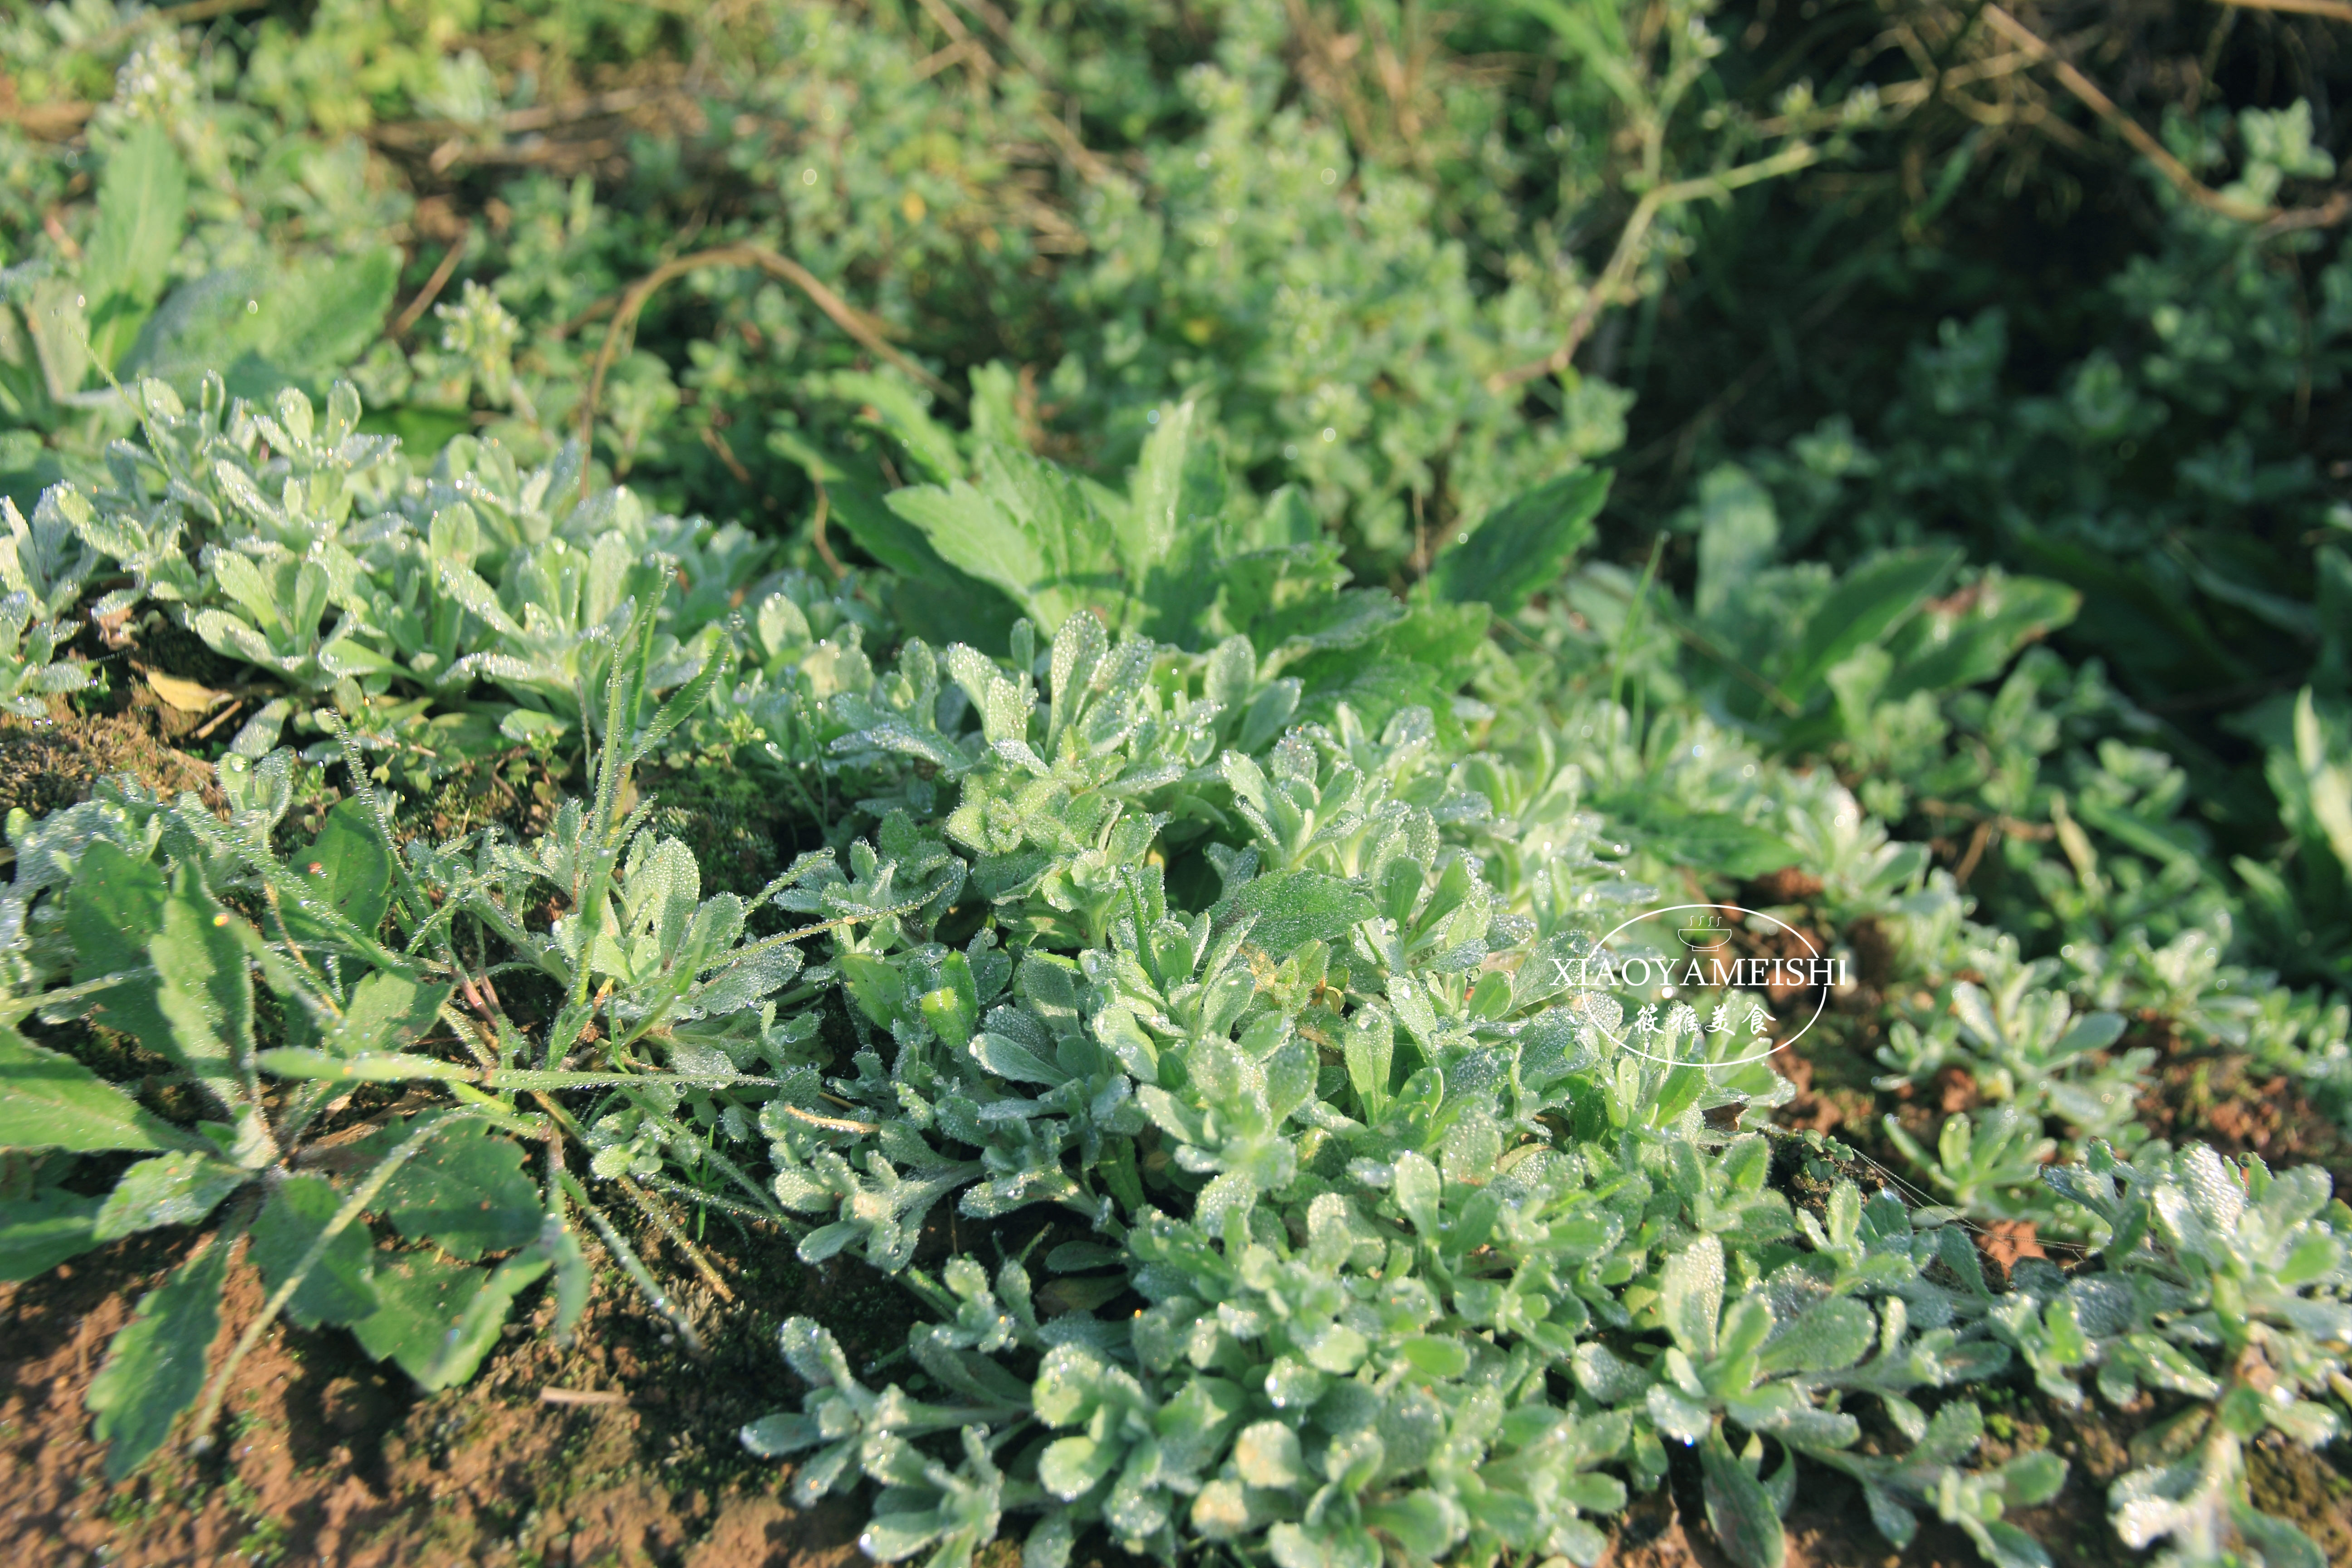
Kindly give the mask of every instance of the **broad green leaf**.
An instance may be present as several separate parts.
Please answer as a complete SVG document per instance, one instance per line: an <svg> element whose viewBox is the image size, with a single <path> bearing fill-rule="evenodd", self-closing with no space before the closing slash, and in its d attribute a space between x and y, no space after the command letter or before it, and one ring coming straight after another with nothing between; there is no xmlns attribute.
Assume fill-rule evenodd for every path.
<svg viewBox="0 0 2352 1568"><path fill-rule="evenodd" d="M1471 1521L1460 1503L1444 1493L1427 1489L1412 1491L1394 1500L1370 1504L1364 1510L1365 1522L1393 1538L1404 1547L1412 1562L1433 1562L1451 1549L1467 1532Z"/></svg>
<svg viewBox="0 0 2352 1568"><path fill-rule="evenodd" d="M148 948L157 972L154 1007L168 1029L163 1042L147 1042L190 1072L226 1106L237 1106L245 1091L238 1065L252 1057L254 1006L252 982L243 942L228 926L237 918L220 907L203 886L194 862L184 862L174 869L160 930Z"/></svg>
<svg viewBox="0 0 2352 1568"><path fill-rule="evenodd" d="M28 1044L13 1029L0 1025L0 1148L54 1148L70 1152L200 1150L210 1147L202 1139L152 1116L122 1090L108 1083L73 1058Z"/></svg>
<svg viewBox="0 0 2352 1568"><path fill-rule="evenodd" d="M542 1217L538 1189L522 1169L526 1152L512 1138L476 1122L444 1131L396 1172L381 1194L378 1205L405 1237L432 1240L451 1256L468 1261L530 1243L539 1232ZM406 1136L406 1128L394 1125L362 1144L372 1153L382 1153Z"/></svg>
<svg viewBox="0 0 2352 1568"><path fill-rule="evenodd" d="M303 1173L280 1183L255 1221L248 1252L270 1291L279 1288L342 1205L343 1198L325 1176ZM338 1234L290 1299L285 1311L297 1322L308 1328L322 1321L349 1325L371 1315L380 1308L373 1282L377 1254L364 1224L354 1223Z"/></svg>
<svg viewBox="0 0 2352 1568"><path fill-rule="evenodd" d="M1439 596L1457 602L1481 602L1507 616L1558 578L1576 553L1594 538L1594 521L1608 494L1612 475L1607 469L1583 468L1555 479L1492 510L1469 533L1469 538L1437 554L1429 578Z"/></svg>
<svg viewBox="0 0 2352 1568"><path fill-rule="evenodd" d="M1220 925L1254 916L1248 942L1278 960L1309 940L1342 944L1356 923L1378 917L1378 905L1355 884L1316 871L1302 869L1263 876L1247 883L1216 909Z"/></svg>
<svg viewBox="0 0 2352 1568"><path fill-rule="evenodd" d="M492 1271L452 1261L426 1248L380 1260L371 1281L379 1304L375 1311L351 1323L351 1330L367 1353L378 1361L392 1359L420 1384L428 1384L451 1334L466 1318L467 1310Z"/></svg>
<svg viewBox="0 0 2352 1568"><path fill-rule="evenodd" d="M1797 650L1777 681L1781 690L1802 705L1823 682L1830 669L1863 646L1880 640L1914 611L1961 559L1958 549L1895 552L1870 560L1845 574L1819 603L1806 621Z"/></svg>
<svg viewBox="0 0 2352 1568"><path fill-rule="evenodd" d="M403 1051L413 1046L434 1027L440 1008L453 994L453 985L429 984L406 976L380 971L368 973L355 987L341 1023L325 1036L327 1047L335 1052L352 1054Z"/></svg>
<svg viewBox="0 0 2352 1568"><path fill-rule="evenodd" d="M2352 754L2336 754L2329 725L2324 723L2314 702L2312 689L2306 686L2297 696L2294 711L2294 774L2299 774L2301 816L2313 826L2340 862L2346 876L2352 879Z"/></svg>
<svg viewBox="0 0 2352 1568"><path fill-rule="evenodd" d="M434 1358L423 1373L412 1373L426 1390L446 1389L469 1380L499 1337L517 1295L549 1271L554 1261L547 1247L534 1247L491 1269L446 1332Z"/></svg>
<svg viewBox="0 0 2352 1568"><path fill-rule="evenodd" d="M150 964L148 943L161 929L167 889L164 869L149 859L135 858L110 839L97 837L85 849L64 902L64 925L75 949L74 982L79 984ZM153 1010L152 977L101 993L97 1006L101 1022L145 1041L163 1035L166 1026Z"/></svg>
<svg viewBox="0 0 2352 1568"><path fill-rule="evenodd" d="M799 464L826 487L829 516L865 551L896 575L891 599L902 625L921 626L940 642L960 641L984 647L1002 647L1019 612L1013 601L996 587L949 563L932 545L924 530L887 503L883 481L868 461L818 449L789 431L777 430L769 435L769 448Z"/></svg>
<svg viewBox="0 0 2352 1568"><path fill-rule="evenodd" d="M165 1440L176 1417L196 1401L204 1384L207 1353L218 1329L220 1302L231 1246L217 1236L140 1301L130 1322L113 1339L105 1363L91 1383L85 1402L97 1415L96 1436L110 1446L106 1465L109 1478L119 1481L136 1470Z"/></svg>
<svg viewBox="0 0 2352 1568"><path fill-rule="evenodd" d="M978 453L979 482L915 487L890 491L886 502L897 514L916 525L940 557L957 569L1003 590L1049 635L1077 609L1092 605L1109 608L1113 624L1124 624L1121 582L1112 546L1111 518L1076 478L1025 452L988 444Z"/></svg>
<svg viewBox="0 0 2352 1568"><path fill-rule="evenodd" d="M51 1268L101 1244L95 1233L95 1220L105 1200L49 1188L20 1201L0 1203L0 1282L18 1282L37 1277Z"/></svg>
<svg viewBox="0 0 2352 1568"><path fill-rule="evenodd" d="M137 1163L122 1174L97 1217L94 1235L102 1241L166 1226L197 1224L212 1213L226 1197L252 1178L252 1173L193 1152L174 1152Z"/></svg>
<svg viewBox="0 0 2352 1568"><path fill-rule="evenodd" d="M92 347L100 364L111 367L142 323L166 281L183 234L188 194L186 172L167 129L156 120L143 118L133 124L110 153L99 181L96 220L84 250L79 278L89 309Z"/></svg>
<svg viewBox="0 0 2352 1568"><path fill-rule="evenodd" d="M394 868L367 804L352 797L332 807L310 849L296 856L294 868L308 894L368 936L374 936L389 907ZM288 930L298 942L325 942L336 941L331 922L289 900L282 909Z"/></svg>
<svg viewBox="0 0 2352 1568"><path fill-rule="evenodd" d="M1701 1444L1703 1490L1708 1521L1725 1552L1739 1568L1780 1568L1785 1553L1785 1540L1780 1518L1763 1484L1731 1453L1719 1430L1710 1430Z"/></svg>
<svg viewBox="0 0 2352 1568"><path fill-rule="evenodd" d="M2083 605L2079 591L2044 578L1990 575L1954 597L1951 608L1934 604L1890 641L1895 664L1880 695L1887 700L1897 700L1917 690L1946 692L1995 678L2027 641L2071 623Z"/></svg>
<svg viewBox="0 0 2352 1568"><path fill-rule="evenodd" d="M123 375L152 375L188 391L207 370L223 374L231 394L258 398L293 382L316 381L353 362L376 335L390 307L400 262L399 252L384 247L341 255L307 257L284 265L245 266L215 272L176 288L143 326L122 367Z"/></svg>
<svg viewBox="0 0 2352 1568"><path fill-rule="evenodd" d="M837 961L845 985L861 1012L871 1022L886 1028L906 1013L908 1000L904 984L896 967L880 959L863 953L845 953Z"/></svg>
<svg viewBox="0 0 2352 1568"><path fill-rule="evenodd" d="M2231 1505L2231 1521L2244 1539L2259 1550L2266 1568L2326 1568L2326 1553L2294 1522L2240 1502Z"/></svg>

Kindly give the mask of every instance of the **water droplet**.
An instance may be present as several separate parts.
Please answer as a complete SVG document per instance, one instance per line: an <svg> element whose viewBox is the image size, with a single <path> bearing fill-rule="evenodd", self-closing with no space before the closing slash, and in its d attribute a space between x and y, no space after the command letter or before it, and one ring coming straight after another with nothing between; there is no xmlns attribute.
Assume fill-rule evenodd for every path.
<svg viewBox="0 0 2352 1568"><path fill-rule="evenodd" d="M248 315L257 314L259 310L258 300L249 299L246 303L246 310Z"/></svg>

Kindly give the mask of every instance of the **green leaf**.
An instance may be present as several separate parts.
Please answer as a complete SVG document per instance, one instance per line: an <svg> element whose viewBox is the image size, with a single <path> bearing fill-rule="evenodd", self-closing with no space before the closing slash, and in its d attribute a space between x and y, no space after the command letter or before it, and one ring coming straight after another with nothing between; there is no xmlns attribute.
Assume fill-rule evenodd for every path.
<svg viewBox="0 0 2352 1568"><path fill-rule="evenodd" d="M1380 910L1371 899L1353 883L1313 870L1277 872L1251 880L1216 908L1219 925L1255 916L1248 941L1277 959L1286 956L1308 940L1342 943L1358 922L1377 918Z"/></svg>
<svg viewBox="0 0 2352 1568"><path fill-rule="evenodd" d="M451 1256L468 1261L527 1244L539 1234L541 1219L539 1190L522 1169L526 1152L512 1138L476 1122L445 1131L394 1174L380 1197L379 1205L405 1237L432 1240ZM406 1129L394 1125L362 1144L371 1153L383 1153L404 1139Z"/></svg>
<svg viewBox="0 0 2352 1568"><path fill-rule="evenodd" d="M258 398L293 382L315 382L357 359L377 334L390 307L400 262L399 252L384 247L351 255L306 257L281 266L247 266L215 272L176 288L144 325L121 368L122 375L154 375L188 392L208 370L223 373L230 394Z"/></svg>
<svg viewBox="0 0 2352 1568"><path fill-rule="evenodd" d="M1779 525L1771 496L1741 466L1727 463L1709 471L1699 482L1698 504L1701 519L1697 549L1698 567L1693 606L1702 621L1715 618L1769 563L1779 543Z"/></svg>
<svg viewBox="0 0 2352 1568"><path fill-rule="evenodd" d="M1850 1299L1838 1299L1818 1304L1788 1325L1764 1349L1759 1363L1766 1375L1788 1372L1811 1373L1838 1370L1852 1365L1866 1352L1876 1333L1876 1322L1867 1306Z"/></svg>
<svg viewBox="0 0 2352 1568"><path fill-rule="evenodd" d="M2333 735L2321 719L2308 686L2296 696L2293 722L2294 742L2294 768L2284 775L2301 784L2300 799L2290 802L2303 808L2293 815L2312 825L2337 858L2347 877L2352 879L2352 756L2334 754ZM2282 771L2273 768L2274 781Z"/></svg>
<svg viewBox="0 0 2352 1568"><path fill-rule="evenodd" d="M413 1046L434 1027L439 1010L454 993L454 985L427 984L411 977L381 971L369 973L354 989L341 1023L325 1037L328 1047L334 1052L351 1054L404 1051Z"/></svg>
<svg viewBox="0 0 2352 1568"><path fill-rule="evenodd" d="M1949 610L1935 607L1906 626L1889 645L1895 662L1880 696L1895 701L1916 691L1941 692L1976 684L1996 677L2025 642L2071 623L2083 605L2079 591L2046 578L1990 576L1953 598L1966 602Z"/></svg>
<svg viewBox="0 0 2352 1568"><path fill-rule="evenodd" d="M889 492L888 508L917 527L941 558L961 572L1002 589L1049 636L1075 611L1091 605L1110 607L1113 625L1123 623L1121 582L1111 547L1111 521L1078 479L1031 455L991 443L979 452L979 482L913 487Z"/></svg>
<svg viewBox="0 0 2352 1568"><path fill-rule="evenodd" d="M364 802L353 797L333 806L308 852L297 857L294 867L308 894L368 936L374 936L389 907L394 868L371 810ZM331 922L290 901L282 909L289 932L299 942L332 942L338 941Z"/></svg>
<svg viewBox="0 0 2352 1568"><path fill-rule="evenodd" d="M1715 1237L1706 1237L1668 1258L1661 1272L1660 1305L1666 1328L1682 1351L1702 1363L1714 1358L1725 1284L1725 1261L1722 1245Z"/></svg>
<svg viewBox="0 0 2352 1568"><path fill-rule="evenodd" d="M1780 1521L1762 1483L1731 1453L1718 1428L1711 1428L1701 1445L1704 1499L1709 1522L1727 1554L1742 1568L1780 1568L1785 1555L1785 1541Z"/></svg>
<svg viewBox="0 0 2352 1568"><path fill-rule="evenodd" d="M210 1148L202 1139L149 1114L127 1095L68 1056L27 1044L14 1029L0 1025L0 1148L56 1148L70 1152L203 1150Z"/></svg>
<svg viewBox="0 0 2352 1568"><path fill-rule="evenodd" d="M199 1224L228 1195L253 1177L251 1173L194 1152L175 1152L137 1163L122 1174L100 1212L93 1233L102 1242L159 1226Z"/></svg>
<svg viewBox="0 0 2352 1568"><path fill-rule="evenodd" d="M167 129L152 119L135 121L109 155L99 181L96 220L84 250L79 279L89 306L92 347L100 364L112 367L162 292L183 237L188 193L186 172Z"/></svg>
<svg viewBox="0 0 2352 1568"><path fill-rule="evenodd" d="M1431 1489L1417 1489L1393 1500L1367 1505L1362 1512L1367 1525L1385 1531L1403 1546L1411 1562L1433 1562L1448 1551L1468 1531L1469 1519L1461 1505L1446 1495Z"/></svg>
<svg viewBox="0 0 2352 1568"><path fill-rule="evenodd" d="M95 838L84 851L65 903L64 925L77 953L72 977L77 984L149 964L148 941L161 930L167 890L163 868L150 860L134 858L109 838ZM146 1031L134 1024L108 1017L108 1026L143 1037ZM110 995L105 1005L112 1010L118 1005Z"/></svg>
<svg viewBox="0 0 2352 1568"><path fill-rule="evenodd" d="M1738 879L1751 879L1801 862L1801 853L1783 837L1726 813L1687 811L1662 800L1620 798L1610 809L1622 811L1645 830L1645 847L1675 864L1685 865L1704 873Z"/></svg>
<svg viewBox="0 0 2352 1568"><path fill-rule="evenodd" d="M2259 1551L2267 1568L2326 1568L2326 1556L2324 1551L2293 1522L2235 1501L2231 1506L2231 1521L2247 1542Z"/></svg>
<svg viewBox="0 0 2352 1568"><path fill-rule="evenodd" d="M1457 602L1484 602L1501 614L1511 614L1559 576L1574 555L1594 537L1594 520L1606 499L1613 475L1608 469L1584 468L1556 478L1488 512L1464 541L1437 554L1429 579L1439 596Z"/></svg>
<svg viewBox="0 0 2352 1568"><path fill-rule="evenodd" d="M194 863L184 862L174 869L159 933L148 944L157 973L153 1007L168 1028L162 1041L143 1041L189 1071L226 1106L236 1107L245 1097L239 1064L252 1058L254 1006L252 982L242 941L228 926L237 918L221 908L204 887Z"/></svg>
<svg viewBox="0 0 2352 1568"><path fill-rule="evenodd" d="M105 1468L110 1479L119 1481L134 1471L165 1442L175 1418L195 1402L203 1388L207 1353L219 1326L219 1309L230 1247L226 1237L216 1237L139 1302L131 1321L114 1336L105 1363L91 1382L85 1403L97 1415L96 1436L110 1446Z"/></svg>
<svg viewBox="0 0 2352 1568"><path fill-rule="evenodd" d="M469 1380L497 1341L519 1293L547 1273L555 1261L547 1247L537 1247L509 1259L489 1273L443 1336L439 1350L423 1373L413 1373L428 1391L450 1388Z"/></svg>
<svg viewBox="0 0 2352 1568"><path fill-rule="evenodd" d="M1879 640L1908 616L1961 558L1958 549L1893 552L1869 561L1844 574L1820 602L1807 620L1797 651L1777 683L1781 690L1801 705L1822 685L1829 670L1860 647Z"/></svg>
<svg viewBox="0 0 2352 1568"><path fill-rule="evenodd" d="M271 1292L279 1288L341 1207L344 1199L325 1176L304 1173L281 1182L254 1223L249 1254ZM377 1254L364 1225L353 1223L338 1234L289 1300L285 1310L297 1323L309 1328L322 1322L351 1324L373 1314L381 1307L373 1282Z"/></svg>
<svg viewBox="0 0 2352 1568"><path fill-rule="evenodd" d="M475 1069L425 1057L391 1052L368 1052L347 1056L305 1047L281 1047L259 1052L256 1059L258 1068L278 1077L340 1082L389 1082L420 1080L469 1082L478 1077Z"/></svg>
<svg viewBox="0 0 2352 1568"><path fill-rule="evenodd" d="M94 1230L97 1215L106 1200L48 1188L19 1202L0 1202L0 1282L16 1283L39 1276L53 1268L101 1244Z"/></svg>
<svg viewBox="0 0 2352 1568"><path fill-rule="evenodd" d="M444 1371L444 1352L453 1333L467 1321L468 1310L493 1271L454 1262L428 1250L405 1253L381 1263L373 1274L373 1286L380 1304L376 1311L350 1324L352 1332L367 1353L378 1361L391 1359L429 1390L451 1385L435 1378ZM476 1351L465 1372L469 1375L481 1352Z"/></svg>

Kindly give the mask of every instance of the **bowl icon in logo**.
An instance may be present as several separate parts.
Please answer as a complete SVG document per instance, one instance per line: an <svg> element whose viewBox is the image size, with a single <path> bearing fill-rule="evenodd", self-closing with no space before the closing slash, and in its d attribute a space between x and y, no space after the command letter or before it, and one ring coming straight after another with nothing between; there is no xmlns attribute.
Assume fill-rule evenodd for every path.
<svg viewBox="0 0 2352 1568"><path fill-rule="evenodd" d="M1710 914L1699 917L1693 925L1678 928L1677 934L1685 946L1697 951L1713 951L1722 948L1729 942L1733 933L1730 928L1723 924L1719 916Z"/></svg>

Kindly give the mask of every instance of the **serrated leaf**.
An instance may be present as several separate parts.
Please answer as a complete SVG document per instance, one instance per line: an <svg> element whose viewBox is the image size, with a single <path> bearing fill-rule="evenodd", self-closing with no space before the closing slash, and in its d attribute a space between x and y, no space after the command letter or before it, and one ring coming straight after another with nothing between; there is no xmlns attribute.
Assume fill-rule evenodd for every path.
<svg viewBox="0 0 2352 1568"><path fill-rule="evenodd" d="M518 1295L549 1271L553 1260L547 1247L534 1247L503 1262L488 1273L444 1334L432 1362L420 1373L412 1373L428 1392L453 1387L469 1380L498 1339Z"/></svg>
<svg viewBox="0 0 2352 1568"><path fill-rule="evenodd" d="M252 1177L252 1173L194 1152L175 1152L137 1163L122 1173L100 1211L95 1225L96 1238L104 1241L165 1226L198 1224L226 1198Z"/></svg>
<svg viewBox="0 0 2352 1568"><path fill-rule="evenodd" d="M248 1254L272 1292L281 1285L341 1207L343 1198L324 1176L304 1173L280 1182L254 1223ZM373 1314L381 1307L372 1282L377 1255L365 1226L355 1222L337 1235L284 1309L296 1322L309 1328L321 1322L350 1324Z"/></svg>
<svg viewBox="0 0 2352 1568"><path fill-rule="evenodd" d="M427 1249L404 1253L379 1261L372 1283L379 1304L376 1310L349 1325L366 1352L378 1361L391 1359L422 1384L433 1374L446 1342L488 1279L490 1270L454 1262Z"/></svg>
<svg viewBox="0 0 2352 1568"><path fill-rule="evenodd" d="M1556 478L1493 509L1470 532L1468 539L1437 554L1429 577L1438 595L1455 602L1481 602L1507 616L1559 576L1574 555L1594 537L1594 520L1607 498L1612 476L1608 469L1584 468Z"/></svg>
<svg viewBox="0 0 2352 1568"><path fill-rule="evenodd" d="M220 1302L230 1247L217 1237L140 1301L131 1322L114 1336L105 1363L91 1383L85 1402L97 1415L96 1436L110 1446L105 1465L110 1479L120 1481L134 1471L163 1445L178 1415L194 1403L203 1389L208 1351L218 1329Z"/></svg>
<svg viewBox="0 0 2352 1568"><path fill-rule="evenodd" d="M525 1152L512 1138L474 1121L440 1132L395 1173L380 1195L379 1205L404 1237L431 1240L453 1257L473 1262L488 1253L525 1246L538 1235L542 1217L538 1189L523 1170ZM382 1153L406 1136L405 1129L394 1126L362 1144L372 1153Z"/></svg>

